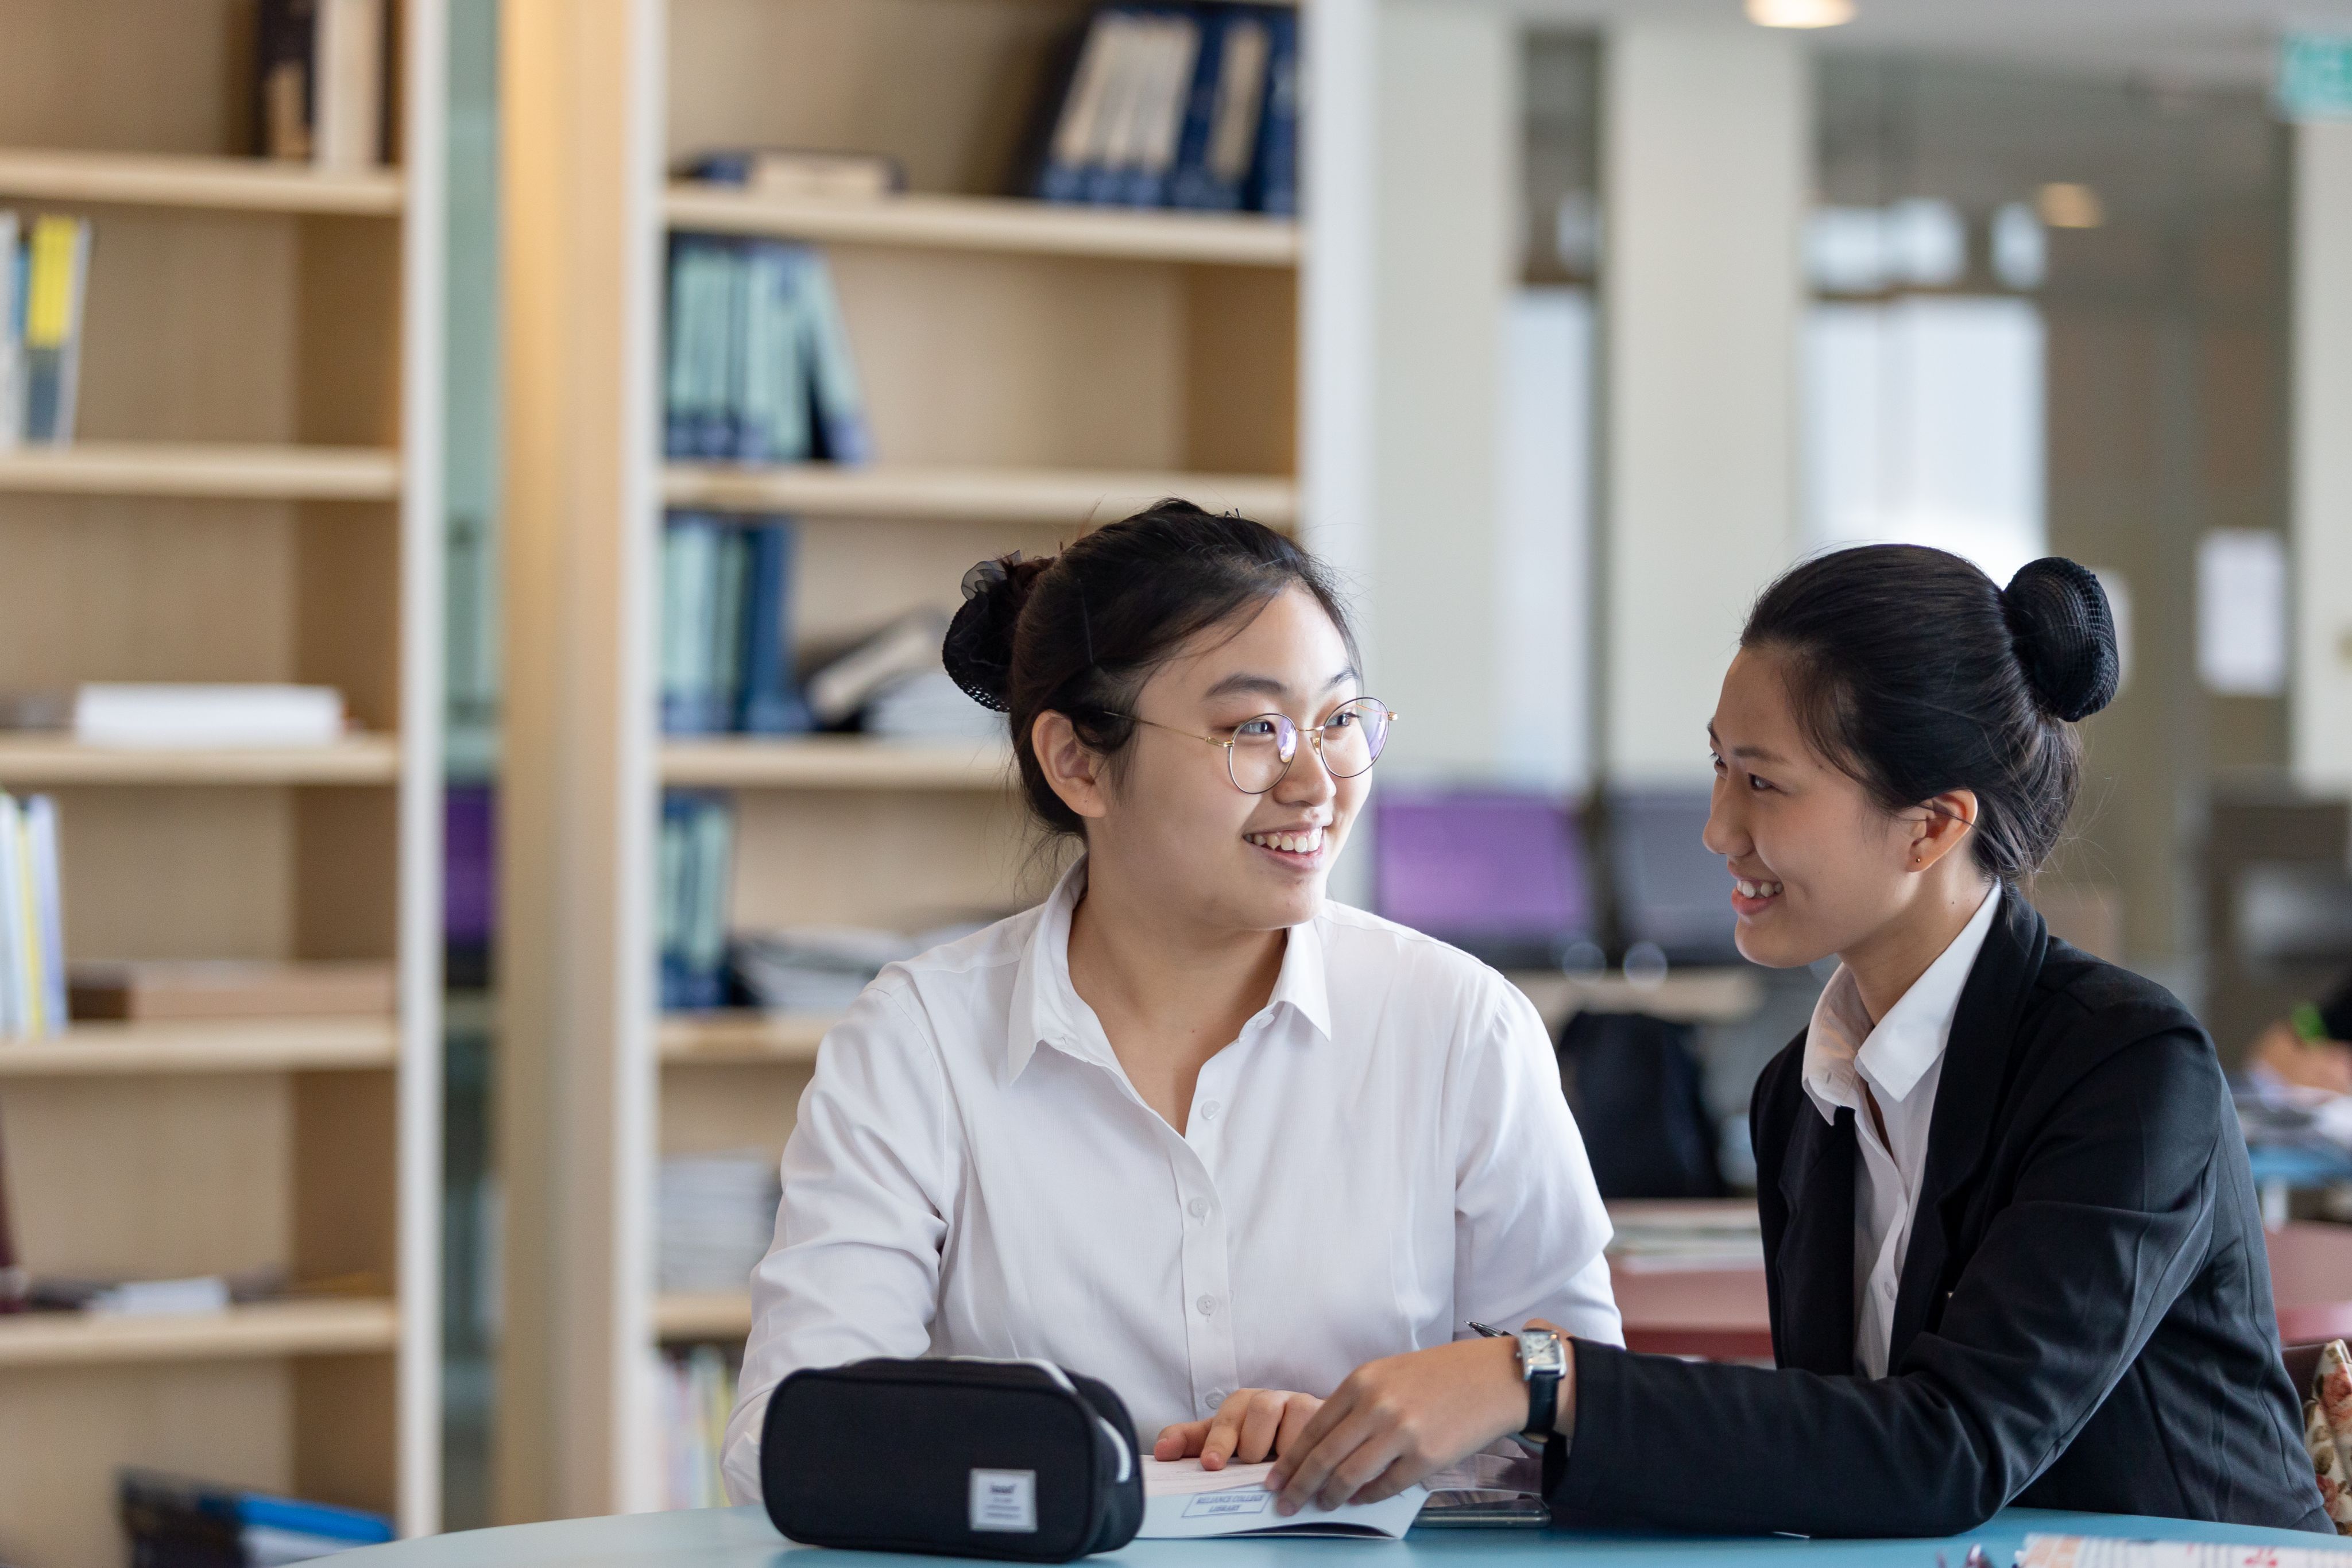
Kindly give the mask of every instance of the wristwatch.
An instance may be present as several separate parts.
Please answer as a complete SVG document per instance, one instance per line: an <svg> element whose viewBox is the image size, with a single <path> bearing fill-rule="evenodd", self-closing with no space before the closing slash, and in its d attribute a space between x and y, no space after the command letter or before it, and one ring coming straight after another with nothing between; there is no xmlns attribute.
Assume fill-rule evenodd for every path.
<svg viewBox="0 0 2352 1568"><path fill-rule="evenodd" d="M1559 1334L1544 1330L1526 1330L1517 1333L1517 1358L1528 1391L1528 1417L1521 1437L1540 1444L1554 1436L1558 1391L1568 1367L1566 1343Z"/></svg>

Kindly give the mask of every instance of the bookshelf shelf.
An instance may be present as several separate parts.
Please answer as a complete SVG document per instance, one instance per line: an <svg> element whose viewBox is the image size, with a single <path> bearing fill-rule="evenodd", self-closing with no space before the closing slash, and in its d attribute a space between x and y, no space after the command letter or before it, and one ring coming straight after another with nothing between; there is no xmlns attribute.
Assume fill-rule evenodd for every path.
<svg viewBox="0 0 2352 1568"><path fill-rule="evenodd" d="M205 444L82 442L62 446L26 446L0 453L0 492L251 499L389 501L400 497L403 464L395 451L350 447Z"/></svg>
<svg viewBox="0 0 2352 1568"><path fill-rule="evenodd" d="M392 1352L399 1343L399 1313L390 1300L320 1301L254 1303L214 1313L176 1316L106 1316L72 1313L38 1313L0 1318L0 1367L247 1359Z"/></svg>
<svg viewBox="0 0 2352 1568"><path fill-rule="evenodd" d="M400 742L390 736L359 736L326 747L277 747L135 748L92 746L64 738L0 737L0 787L71 785L389 785L398 780L401 769Z"/></svg>
<svg viewBox="0 0 2352 1568"><path fill-rule="evenodd" d="M401 212L404 183L398 171L332 172L255 158L131 154L112 152L0 148L0 196L84 204L117 204L273 213L393 215Z"/></svg>
<svg viewBox="0 0 2352 1568"><path fill-rule="evenodd" d="M720 1012L665 1015L657 1030L657 1049L665 1066L731 1065L763 1063L804 1064L814 1062L824 1033L837 1020L835 1015L773 1015L739 1009Z"/></svg>
<svg viewBox="0 0 2352 1568"><path fill-rule="evenodd" d="M656 1297L652 1318L656 1338L664 1342L698 1340L740 1340L747 1336L752 1317L749 1291L665 1293Z"/></svg>
<svg viewBox="0 0 2352 1568"><path fill-rule="evenodd" d="M328 1018L79 1024L50 1039L0 1044L0 1078L256 1072L298 1071L390 1069L397 1064L399 1039L397 1022L389 1019Z"/></svg>
<svg viewBox="0 0 2352 1568"><path fill-rule="evenodd" d="M660 749L660 772L664 783L689 787L826 789L1005 789L1011 779L1011 752L1000 743L889 741L853 737L816 736L784 740L719 737L667 742Z"/></svg>
<svg viewBox="0 0 2352 1568"><path fill-rule="evenodd" d="M1274 528L1294 527L1299 511L1297 485L1286 477L1244 475L882 465L859 468L814 464L760 467L706 464L670 464L662 470L663 498L671 507L743 511L785 511L823 517L923 519L1010 523L1087 523L1118 517L1170 495L1181 495L1214 508L1233 507Z"/></svg>
<svg viewBox="0 0 2352 1568"><path fill-rule="evenodd" d="M672 183L665 199L665 217L673 230L773 235L817 242L1263 267L1296 267L1302 251L1301 227L1293 220L1255 215L1087 207L1003 197L915 194L869 199L785 198L725 185Z"/></svg>

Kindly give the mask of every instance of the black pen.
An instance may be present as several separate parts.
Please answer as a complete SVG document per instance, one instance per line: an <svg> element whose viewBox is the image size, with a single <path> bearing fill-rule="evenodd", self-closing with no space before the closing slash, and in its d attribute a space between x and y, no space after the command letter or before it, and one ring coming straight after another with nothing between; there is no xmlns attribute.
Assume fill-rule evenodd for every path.
<svg viewBox="0 0 2352 1568"><path fill-rule="evenodd" d="M1482 1336L1493 1338L1497 1337L1511 1338L1516 1336L1506 1331L1475 1321L1467 1321L1467 1325Z"/></svg>

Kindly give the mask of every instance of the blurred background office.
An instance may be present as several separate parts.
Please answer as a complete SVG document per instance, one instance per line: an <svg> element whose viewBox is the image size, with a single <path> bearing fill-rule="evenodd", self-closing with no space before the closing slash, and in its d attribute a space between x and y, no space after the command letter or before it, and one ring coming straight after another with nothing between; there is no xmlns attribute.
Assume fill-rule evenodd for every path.
<svg viewBox="0 0 2352 1568"><path fill-rule="evenodd" d="M1362 617L1369 689L1404 714L1336 892L1505 967L1543 1008L1610 1195L1732 1205L1620 1213L1626 1279L1752 1253L1743 1107L1758 1067L1804 1022L1824 975L1740 962L1720 862L1704 851L1707 716L1748 599L1803 553L1870 539L1939 545L2000 578L2046 552L2096 569L2123 632L2122 695L2085 727L2090 780L2066 846L2028 893L2065 938L2158 977L2200 1011L2234 1076L2273 1223L2352 1219L2352 4L2345 0L0 0L0 1563L122 1561L131 1537L282 1562L394 1532L718 1500L714 1448L776 1198L775 1163L828 1020L883 964L1033 899L1056 869L1013 810L1000 731L939 669L938 639L974 560L1056 545L1164 494L1292 529L1341 570Z"/></svg>

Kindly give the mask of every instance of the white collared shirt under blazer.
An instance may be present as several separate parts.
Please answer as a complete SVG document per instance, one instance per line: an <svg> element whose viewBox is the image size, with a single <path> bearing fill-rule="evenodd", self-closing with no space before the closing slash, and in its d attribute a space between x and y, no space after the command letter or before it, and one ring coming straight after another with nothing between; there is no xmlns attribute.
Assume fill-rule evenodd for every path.
<svg viewBox="0 0 2352 1568"><path fill-rule="evenodd" d="M1855 1369L1872 1379L1886 1375L1895 1307L1925 1166L1941 1065L1963 988L1991 927L2002 894L1996 887L1945 950L1873 1027L1851 973L1842 963L1817 1002L1807 1034L1802 1080L1805 1092L1826 1121L1833 1122L1838 1108L1850 1108L1856 1113L1855 1253ZM1882 1140L1862 1093L1867 1082L1886 1126Z"/></svg>
<svg viewBox="0 0 2352 1568"><path fill-rule="evenodd" d="M1515 1326L1537 1315L1599 1342L1622 1343L1602 1251L1611 1231L1542 1022L1515 986L1456 948L1336 904L1290 931L1271 999L1202 1071L1181 1135L1142 1101L1070 979L1066 955L1083 862L1044 904L884 972L826 1037L782 1159L783 1193L773 1247L751 1276L753 1320L722 1464L730 1496L760 1497L758 1442L769 1393L788 1372L876 1356L1041 1357L1111 1384L1148 1443L1163 1425L1211 1416L1231 1390L1259 1385L1327 1393L1360 1362L1460 1338L1469 1319Z"/></svg>

